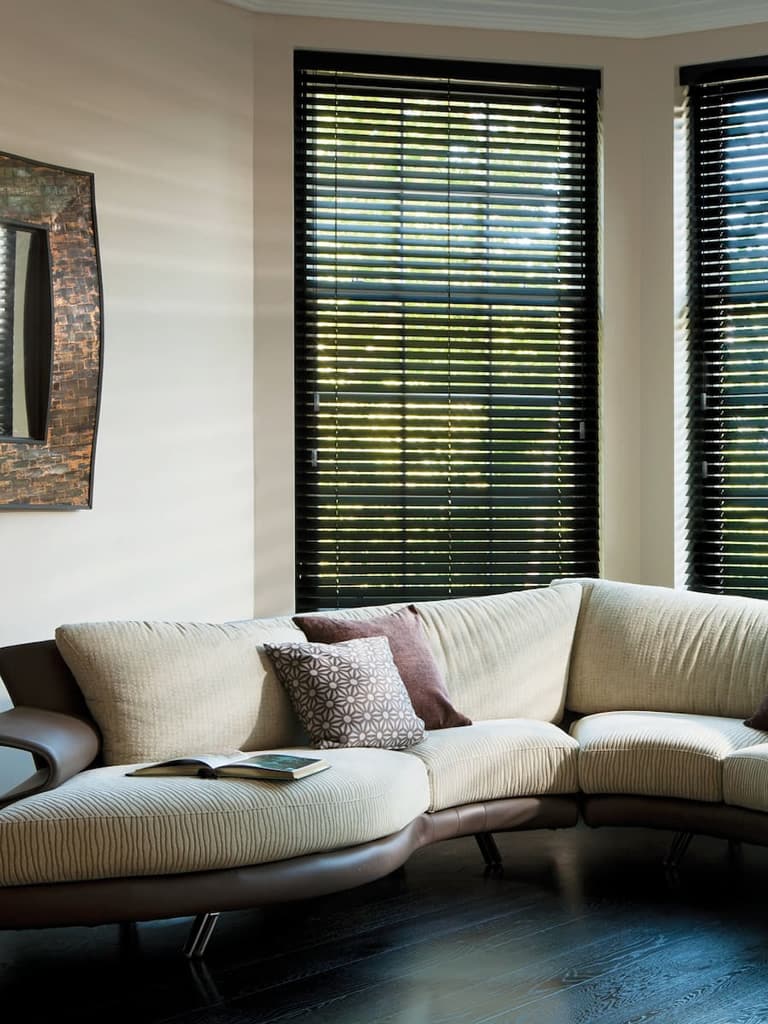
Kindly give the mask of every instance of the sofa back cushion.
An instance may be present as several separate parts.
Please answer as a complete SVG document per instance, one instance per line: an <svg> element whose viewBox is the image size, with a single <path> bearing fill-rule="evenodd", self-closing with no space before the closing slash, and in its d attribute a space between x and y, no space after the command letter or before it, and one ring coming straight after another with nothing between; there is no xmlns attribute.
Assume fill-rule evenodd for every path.
<svg viewBox="0 0 768 1024"><path fill-rule="evenodd" d="M262 749L295 743L301 734L289 702L260 643L304 639L288 617L234 623L216 624L127 621L65 625L55 631L58 648L78 682L90 711L102 733L105 764L123 764L164 759L187 754Z"/></svg>
<svg viewBox="0 0 768 1024"><path fill-rule="evenodd" d="M581 714L620 710L638 710L700 714L742 718L752 713L768 689L768 602L753 599L725 597L600 580L582 581L584 592L574 645L567 695L567 708Z"/></svg>
<svg viewBox="0 0 768 1024"><path fill-rule="evenodd" d="M558 722L563 713L569 661L581 597L581 585L574 584L486 597L456 599L415 605L444 676L452 703L475 721L491 719L528 718Z"/></svg>

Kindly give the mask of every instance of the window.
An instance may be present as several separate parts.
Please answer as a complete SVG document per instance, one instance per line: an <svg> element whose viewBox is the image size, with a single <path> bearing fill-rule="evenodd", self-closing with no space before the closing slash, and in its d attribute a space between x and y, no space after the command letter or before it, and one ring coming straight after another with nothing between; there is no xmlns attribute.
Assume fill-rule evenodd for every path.
<svg viewBox="0 0 768 1024"><path fill-rule="evenodd" d="M768 59L683 68L680 82L688 87L690 265L689 269L688 536L688 586L701 591L768 597Z"/></svg>
<svg viewBox="0 0 768 1024"><path fill-rule="evenodd" d="M302 53L296 58L296 481L297 607L301 610L487 594L543 585L558 577L598 574L597 295L597 173L599 72Z"/></svg>

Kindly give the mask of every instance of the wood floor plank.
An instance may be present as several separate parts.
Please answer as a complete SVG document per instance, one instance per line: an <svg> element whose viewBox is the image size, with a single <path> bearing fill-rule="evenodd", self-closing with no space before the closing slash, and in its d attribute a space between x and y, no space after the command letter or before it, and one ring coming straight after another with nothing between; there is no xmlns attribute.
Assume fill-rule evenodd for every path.
<svg viewBox="0 0 768 1024"><path fill-rule="evenodd" d="M714 935L705 939L689 941L687 937L663 949L661 955L653 954L635 963L630 971L621 965L594 978L557 993L554 1000L548 996L534 1000L527 1006L513 1007L515 1024L541 1024L558 1015L554 1006L559 999L567 1008L567 1024L590 1024L599 1019L600 1024L668 1024L677 1011L686 1022L697 1019L696 1013L709 1012L711 1002L732 985L740 989L747 986L751 975L764 969L764 950L761 943L746 939L723 942L717 954L718 937ZM496 1024L508 1012L506 1007L501 1013L484 1020L481 1024Z"/></svg>
<svg viewBox="0 0 768 1024"><path fill-rule="evenodd" d="M284 1015L273 1009L273 1000L282 1001L280 993L266 991L253 998L236 1000L237 1007L261 1010L266 1020L297 1021L323 993L324 1007L315 1010L313 1019L319 1024L334 1021L354 1021L364 1005L375 1020L386 1020L390 988L407 989L427 982L436 992L430 1012L436 1024L466 1024L492 1017L500 1011L511 1011L614 970L631 970L636 960L658 952L685 937L685 923L670 921L662 934L651 924L638 924L627 930L624 910L610 907L601 914L599 924L587 917L565 920L545 931L534 922L514 933L502 921L494 922L494 929L469 927L448 936L429 940L409 950L407 957L387 951L291 987L295 1010Z"/></svg>

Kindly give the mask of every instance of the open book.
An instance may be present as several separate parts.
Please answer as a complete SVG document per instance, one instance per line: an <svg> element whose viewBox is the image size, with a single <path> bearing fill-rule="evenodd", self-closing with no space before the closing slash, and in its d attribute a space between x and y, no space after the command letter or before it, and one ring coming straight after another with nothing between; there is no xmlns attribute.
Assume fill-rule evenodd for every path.
<svg viewBox="0 0 768 1024"><path fill-rule="evenodd" d="M221 778L287 780L299 779L330 768L330 764L326 760L279 753L265 753L234 761L231 755L207 755L174 759L143 767L127 774L131 776L191 776L205 778Z"/></svg>

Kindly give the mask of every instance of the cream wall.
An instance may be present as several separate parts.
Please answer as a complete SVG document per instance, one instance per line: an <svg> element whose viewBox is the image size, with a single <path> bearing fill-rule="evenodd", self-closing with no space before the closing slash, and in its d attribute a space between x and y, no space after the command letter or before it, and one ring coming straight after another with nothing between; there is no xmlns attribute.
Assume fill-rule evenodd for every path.
<svg viewBox="0 0 768 1024"><path fill-rule="evenodd" d="M0 645L47 638L62 621L116 617L221 619L250 616L253 602L253 287L252 230L253 19L244 12L205 0L3 0L0 39L0 150L94 172L105 296L104 379L92 511L0 513ZM0 791L26 767L21 758L0 750Z"/></svg>
<svg viewBox="0 0 768 1024"><path fill-rule="evenodd" d="M768 24L647 40L600 38L254 15L257 22L255 136L256 364L264 370L256 378L256 607L258 615L291 609L293 598L292 463L292 53L299 48L597 67L603 70L603 139L604 151L602 349L602 552L604 576L628 581L673 585L675 577L674 442L673 125L677 67L681 64L768 53Z"/></svg>

